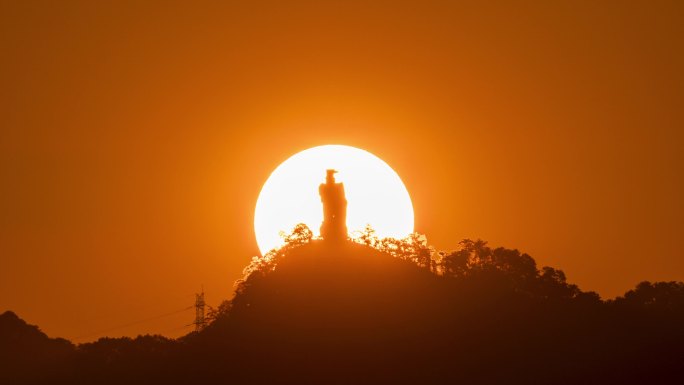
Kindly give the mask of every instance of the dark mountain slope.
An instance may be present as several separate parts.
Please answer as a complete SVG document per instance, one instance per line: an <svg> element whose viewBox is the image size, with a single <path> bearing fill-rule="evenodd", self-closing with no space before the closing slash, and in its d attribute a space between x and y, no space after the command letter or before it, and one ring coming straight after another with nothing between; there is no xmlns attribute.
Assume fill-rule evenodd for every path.
<svg viewBox="0 0 684 385"><path fill-rule="evenodd" d="M215 378L232 377L242 382L273 383L440 383L444 382L487 383L637 383L671 379L684 355L684 335L672 320L683 319L680 313L657 317L637 310L628 316L618 307L581 294L568 298L557 286L536 284L544 281L543 272L538 272L525 287L536 287L532 290L518 290L520 279L492 270L457 279L438 275L409 261L393 257L372 248L351 243L339 245L314 242L288 251L273 270L269 266L252 274L240 287L229 312L199 335L188 338L189 352L195 346L203 352ZM225 363L212 365L215 357L231 357Z"/></svg>
<svg viewBox="0 0 684 385"><path fill-rule="evenodd" d="M28 324L12 312L8 311L0 315L0 383L5 384L11 383L19 376L26 381L38 383L65 375L64 367L71 362L75 349L69 341L62 339L51 339L36 326Z"/></svg>

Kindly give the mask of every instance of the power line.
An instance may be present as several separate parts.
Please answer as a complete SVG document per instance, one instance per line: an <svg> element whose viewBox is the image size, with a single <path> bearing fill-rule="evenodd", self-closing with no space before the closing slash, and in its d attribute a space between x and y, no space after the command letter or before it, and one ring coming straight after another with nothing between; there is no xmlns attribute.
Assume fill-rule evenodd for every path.
<svg viewBox="0 0 684 385"><path fill-rule="evenodd" d="M185 329L194 325L194 323L190 323L192 324L183 325L179 327L175 327L173 328L160 331L159 334L165 335L163 334L174 332L180 330Z"/></svg>
<svg viewBox="0 0 684 385"><path fill-rule="evenodd" d="M74 341L82 339L96 335L107 333L116 330L132 326L143 323L162 318L166 317L186 311L195 308L195 306L189 306L189 307L158 315L135 321L128 323L119 325L108 329L102 330L84 335L79 336L74 338Z"/></svg>

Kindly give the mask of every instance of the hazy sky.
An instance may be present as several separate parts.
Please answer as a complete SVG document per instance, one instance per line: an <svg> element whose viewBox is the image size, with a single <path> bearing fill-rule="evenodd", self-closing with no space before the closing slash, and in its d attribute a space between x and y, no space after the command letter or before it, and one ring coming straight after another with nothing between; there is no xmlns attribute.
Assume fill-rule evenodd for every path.
<svg viewBox="0 0 684 385"><path fill-rule="evenodd" d="M0 311L11 309L52 336L95 338L108 328L190 307L202 284L210 305L228 297L242 269L258 251L252 229L253 214L258 192L272 170L289 156L308 147L336 143L360 147L384 159L402 177L414 202L417 230L439 249L452 249L462 237L477 238L530 253L539 264L564 269L570 281L607 298L623 293L641 280L684 280L684 258L679 244L684 236L684 137L684 3L678 1L428 2L260 1L203 3L79 2L3 1L0 5ZM103 333L113 335L161 332L177 336L193 318L192 310Z"/></svg>

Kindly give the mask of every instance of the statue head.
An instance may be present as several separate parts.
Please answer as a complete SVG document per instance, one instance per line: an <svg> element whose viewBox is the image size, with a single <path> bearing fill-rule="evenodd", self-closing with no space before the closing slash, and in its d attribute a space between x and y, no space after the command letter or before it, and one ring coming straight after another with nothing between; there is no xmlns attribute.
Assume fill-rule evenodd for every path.
<svg viewBox="0 0 684 385"><path fill-rule="evenodd" d="M333 169L327 169L326 172L327 172L326 177L326 183L330 184L334 184L335 182L335 178L334 174L338 172L337 171Z"/></svg>

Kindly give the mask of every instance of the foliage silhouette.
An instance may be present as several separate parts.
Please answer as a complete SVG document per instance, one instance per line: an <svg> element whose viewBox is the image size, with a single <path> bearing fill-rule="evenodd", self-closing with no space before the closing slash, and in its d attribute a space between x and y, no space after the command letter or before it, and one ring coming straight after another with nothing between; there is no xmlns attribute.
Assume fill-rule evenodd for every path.
<svg viewBox="0 0 684 385"><path fill-rule="evenodd" d="M463 240L456 251L438 251L428 245L425 237L414 234L402 240L377 238L370 227L354 235L349 243L332 243L317 239L305 225L299 225L289 234L284 234L286 245L254 259L236 285L234 297L209 312L212 323L200 333L194 332L176 340L155 336L111 339L107 338L75 347L65 341L50 340L41 333L39 345L30 343L38 331L7 315L0 319L0 337L21 340L27 351L40 351L54 359L37 361L24 354L22 365L42 374L40 378L28 375L23 369L6 368L4 383L192 384L196 383L289 384L466 383L470 384L531 383L577 384L682 383L681 364L684 358L684 282L644 282L615 300L602 301L596 293L583 291L567 281L564 272L550 267L538 268L533 258L517 250L490 247L482 240ZM18 345L8 349L3 341L3 357L13 356ZM46 347L53 343L60 347L59 353Z"/></svg>

